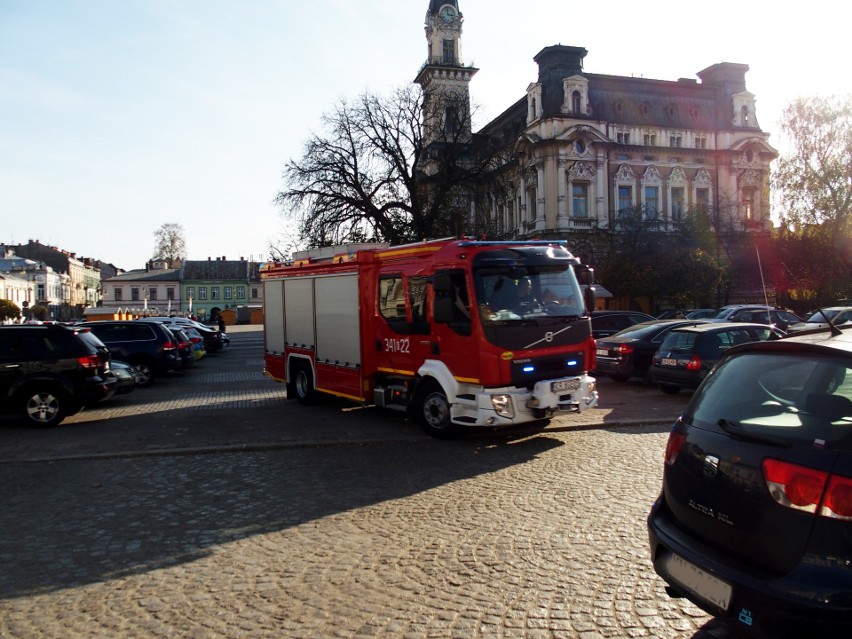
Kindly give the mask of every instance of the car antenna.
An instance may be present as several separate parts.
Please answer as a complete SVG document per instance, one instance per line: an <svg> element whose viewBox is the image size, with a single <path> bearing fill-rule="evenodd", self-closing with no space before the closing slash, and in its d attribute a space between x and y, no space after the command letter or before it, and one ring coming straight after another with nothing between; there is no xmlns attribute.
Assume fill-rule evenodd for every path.
<svg viewBox="0 0 852 639"><path fill-rule="evenodd" d="M819 308L819 313L825 318L828 323L832 337L834 337L842 335L842 331L833 323L832 319L828 317L825 313L822 308Z"/></svg>

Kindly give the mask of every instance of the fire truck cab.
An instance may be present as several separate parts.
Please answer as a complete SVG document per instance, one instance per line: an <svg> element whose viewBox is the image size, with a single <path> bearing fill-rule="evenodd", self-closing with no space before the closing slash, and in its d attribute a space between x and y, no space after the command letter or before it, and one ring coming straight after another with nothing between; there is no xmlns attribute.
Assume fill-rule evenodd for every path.
<svg viewBox="0 0 852 639"><path fill-rule="evenodd" d="M574 270L588 273L562 242L497 242L462 240L438 240L403 246L349 245L296 253L292 264L268 263L262 269L265 304L265 374L287 385L288 394L307 404L320 392L409 412L432 436L447 437L464 427L499 427L545 419L561 411L580 411L597 405L596 381L587 373L594 368L595 346L588 312L594 307L592 286L581 287Z"/></svg>

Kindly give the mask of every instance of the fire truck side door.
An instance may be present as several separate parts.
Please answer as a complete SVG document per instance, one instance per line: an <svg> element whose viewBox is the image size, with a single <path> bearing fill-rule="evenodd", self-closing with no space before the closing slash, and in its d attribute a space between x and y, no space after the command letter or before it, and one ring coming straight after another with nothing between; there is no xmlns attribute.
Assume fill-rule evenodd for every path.
<svg viewBox="0 0 852 639"><path fill-rule="evenodd" d="M377 296L379 313L382 317L376 324L375 345L377 365L381 372L413 377L425 358L429 356L431 349L431 342L429 334L429 324L426 320L426 277L405 277L400 273L392 273L379 276Z"/></svg>
<svg viewBox="0 0 852 639"><path fill-rule="evenodd" d="M457 380L474 383L479 383L478 364L479 358L471 338L472 328L470 296L465 271L458 269L437 271L433 277L432 334L434 342L433 357L444 362Z"/></svg>

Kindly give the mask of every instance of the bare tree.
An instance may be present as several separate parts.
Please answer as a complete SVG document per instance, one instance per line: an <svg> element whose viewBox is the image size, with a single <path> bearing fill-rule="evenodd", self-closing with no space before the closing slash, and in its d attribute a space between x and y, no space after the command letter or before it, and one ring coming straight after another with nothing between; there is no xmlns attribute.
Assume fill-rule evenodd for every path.
<svg viewBox="0 0 852 639"><path fill-rule="evenodd" d="M301 159L286 162L283 176L286 188L278 193L276 200L286 221L296 222L300 241L309 247L357 241L386 241L394 244L469 231L473 217L473 194L490 168L493 147L487 141L474 139L470 133L470 113L465 99L445 99L439 104L429 104L418 87L412 86L397 90L388 98L366 92L353 103L341 101L332 112L323 117L324 133L312 135L306 144Z"/></svg>
<svg viewBox="0 0 852 639"><path fill-rule="evenodd" d="M152 259L160 259L169 261L170 267L175 267L178 261L186 256L186 249L185 232L182 225L174 223L165 223L154 233L156 241L154 252Z"/></svg>

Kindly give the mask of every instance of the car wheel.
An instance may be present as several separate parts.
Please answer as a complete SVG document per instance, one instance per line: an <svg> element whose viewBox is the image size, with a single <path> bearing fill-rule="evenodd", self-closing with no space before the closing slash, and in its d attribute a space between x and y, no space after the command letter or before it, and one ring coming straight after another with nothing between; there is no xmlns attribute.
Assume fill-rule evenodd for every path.
<svg viewBox="0 0 852 639"><path fill-rule="evenodd" d="M138 377L136 385L140 387L146 387L152 384L154 377L153 369L147 362L136 361L138 362L132 362L133 366L137 369Z"/></svg>
<svg viewBox="0 0 852 639"><path fill-rule="evenodd" d="M72 407L69 399L66 395L51 388L34 388L25 392L22 397L21 410L22 417L31 425L45 427L58 425L66 416L70 412Z"/></svg>
<svg viewBox="0 0 852 639"><path fill-rule="evenodd" d="M658 383L658 388L663 392L669 394L676 394L680 392L680 388L681 387L669 384Z"/></svg>
<svg viewBox="0 0 852 639"><path fill-rule="evenodd" d="M442 439L451 437L456 432L450 420L450 405L445 392L436 381L425 381L418 393L415 404L416 418L426 433L433 437Z"/></svg>
<svg viewBox="0 0 852 639"><path fill-rule="evenodd" d="M620 382L626 382L630 379L630 375L622 374L610 374L608 375L613 381Z"/></svg>
<svg viewBox="0 0 852 639"><path fill-rule="evenodd" d="M302 364L297 366L295 371L293 388L295 392L297 401L302 404L311 404L315 399L315 391L312 373L308 365Z"/></svg>

